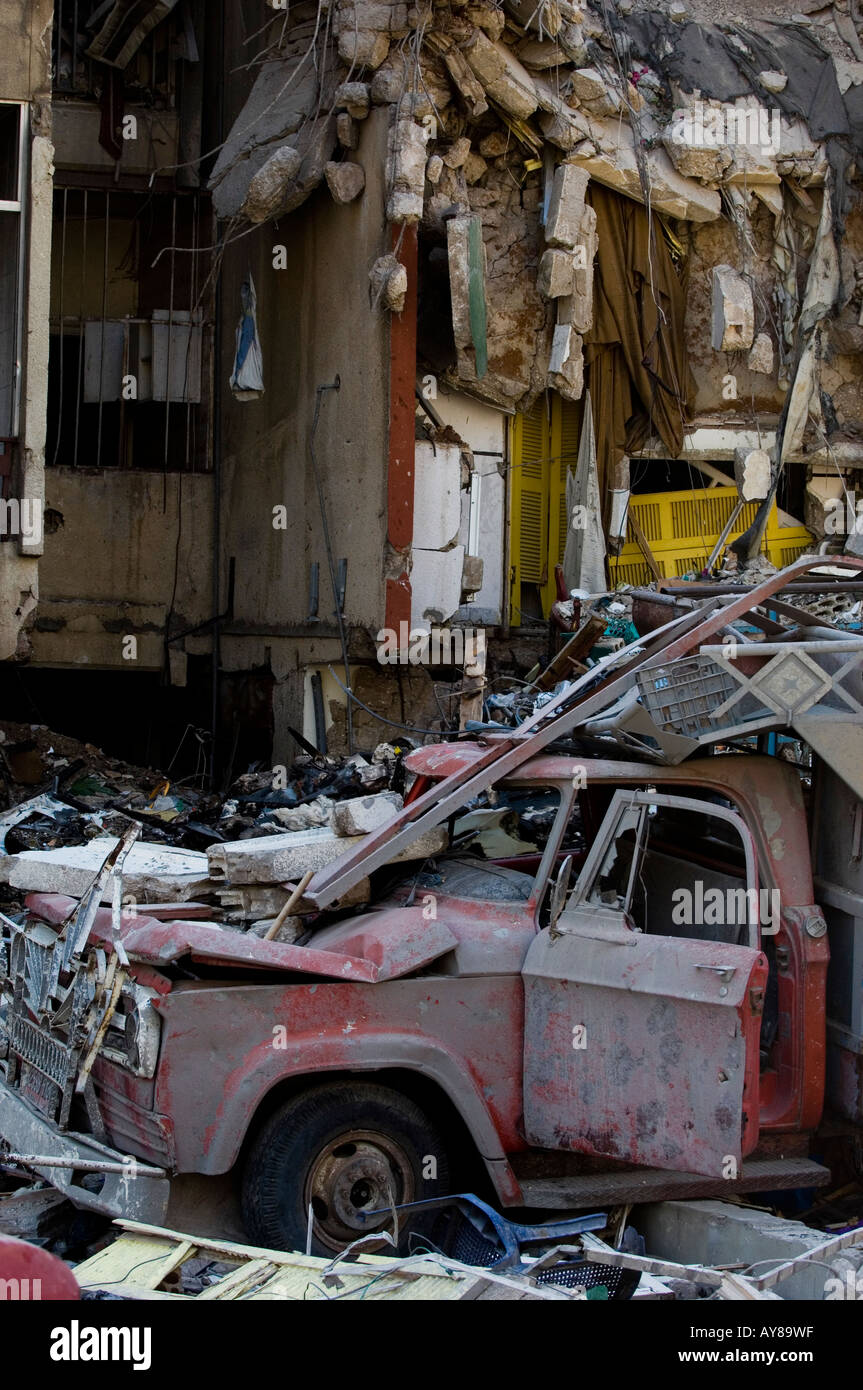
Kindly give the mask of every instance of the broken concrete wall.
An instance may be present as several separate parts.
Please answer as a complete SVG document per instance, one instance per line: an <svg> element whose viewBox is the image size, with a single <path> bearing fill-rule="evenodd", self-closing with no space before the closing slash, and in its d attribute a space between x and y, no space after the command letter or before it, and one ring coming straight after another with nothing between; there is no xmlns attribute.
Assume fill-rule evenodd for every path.
<svg viewBox="0 0 863 1390"><path fill-rule="evenodd" d="M775 268L771 263L774 218L765 206L755 201L748 223L748 243L742 247L740 234L733 224L725 219L705 225L691 226L688 231L686 338L690 366L696 382L695 411L699 417L713 414L727 416L754 410L775 416L781 408L784 394L778 384L779 350L775 293ZM714 267L724 264L745 272L754 308L754 335L765 332L774 347L773 369L769 375L751 370L748 349L731 351L714 348L712 337Z"/></svg>
<svg viewBox="0 0 863 1390"><path fill-rule="evenodd" d="M303 728L303 669L308 663L341 661L318 495L309 450L319 387L339 380L339 389L322 393L314 442L334 559L347 558L345 614L349 628L376 632L383 618L389 384L389 325L387 316L372 308L366 271L384 249L384 184L388 113L377 109L360 126L358 146L351 156L366 172L364 195L348 205L337 205L324 186L288 218L266 224L226 254L222 285L224 310L232 324L239 313L241 284L251 269L257 292L257 319L264 361L265 394L255 402L238 402L225 392L222 515L223 596L226 592L228 557L237 557L234 615L222 628L222 657L225 670L245 671L269 662L275 675L277 750L284 754L286 723ZM308 625L310 563L320 565L320 618ZM220 372L227 381L235 350L232 330L225 334ZM369 638L365 657L374 656Z"/></svg>
<svg viewBox="0 0 863 1390"><path fill-rule="evenodd" d="M124 639L132 634L138 643L135 669L162 670L165 659L164 630L170 610L175 632L203 623L211 613L212 475L102 469L97 471L53 467L48 471L46 496L50 523L41 564L40 604L31 633L33 661L44 664L129 669L128 655L124 655ZM82 548L81 538L89 533L95 519L100 521L100 543ZM210 650L208 632L189 645L195 651Z"/></svg>
<svg viewBox="0 0 863 1390"><path fill-rule="evenodd" d="M496 156L481 185L465 189L469 210L480 215L487 263L486 294L488 309L488 374L478 383L469 363L460 360L452 381L470 382L479 395L491 402L509 408L525 408L546 385L554 312L541 295L536 281L544 243L538 215L541 201L541 181L538 174L530 174L522 187L513 181L512 166L520 156L514 149L511 155Z"/></svg>

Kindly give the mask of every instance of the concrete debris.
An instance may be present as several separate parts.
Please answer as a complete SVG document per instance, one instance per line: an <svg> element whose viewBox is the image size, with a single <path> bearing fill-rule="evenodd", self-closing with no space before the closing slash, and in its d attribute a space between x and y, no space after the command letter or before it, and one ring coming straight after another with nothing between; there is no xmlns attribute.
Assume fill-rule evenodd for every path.
<svg viewBox="0 0 863 1390"><path fill-rule="evenodd" d="M267 181L268 194L278 182L284 183L284 197L269 216L284 214L301 204L323 176L323 164L330 158L335 141L335 122L327 116L315 118L320 101L327 113L331 110L334 89L332 55L327 56L320 76L307 57L268 61L262 66L251 93L218 156L210 180L214 209L219 217L233 216L244 210L252 180L278 151L286 146L297 151L303 159L298 172L285 182L276 166L273 178ZM256 211L260 205L256 194L251 205Z"/></svg>
<svg viewBox="0 0 863 1390"><path fill-rule="evenodd" d="M428 129L412 120L400 119L395 122L390 131L387 167L389 195L387 206L387 217L390 222L405 223L420 222L423 212L424 191Z"/></svg>
<svg viewBox="0 0 863 1390"><path fill-rule="evenodd" d="M399 313L403 311L408 289L408 279L406 269L392 253L376 260L369 274L374 302L395 313Z"/></svg>
<svg viewBox="0 0 863 1390"><path fill-rule="evenodd" d="M365 187L365 172L361 166L350 161L336 162L330 161L324 167L324 174L329 190L335 202L342 204L350 203L360 196Z"/></svg>
<svg viewBox="0 0 863 1390"><path fill-rule="evenodd" d="M218 884L228 882L233 885L279 883L296 880L308 871L322 868L362 843L363 836L337 836L329 827L213 845L207 853L208 870L211 882ZM447 836L443 828L416 840L404 856L394 854L393 863L429 858L446 848Z"/></svg>
<svg viewBox="0 0 863 1390"><path fill-rule="evenodd" d="M769 376L774 372L774 349L771 337L765 333L759 333L755 337L747 359L749 370L756 373Z"/></svg>
<svg viewBox="0 0 863 1390"><path fill-rule="evenodd" d="M486 160L479 154L475 152L470 152L463 166L466 183L470 186L477 184L486 174L488 167Z"/></svg>
<svg viewBox="0 0 863 1390"><path fill-rule="evenodd" d="M59 1223L64 1219L69 1220L69 1208L63 1195L51 1187L24 1188L0 1194L0 1234L35 1241L43 1241L58 1230Z"/></svg>
<svg viewBox="0 0 863 1390"><path fill-rule="evenodd" d="M334 100L334 108L339 109L344 108L347 114L357 120L364 120L369 114L371 100L369 83L353 81L340 84L335 91Z"/></svg>
<svg viewBox="0 0 863 1390"><path fill-rule="evenodd" d="M644 1207L639 1226L652 1253L695 1267L738 1263L745 1271L754 1266L751 1278L757 1288L775 1287L784 1299L823 1300L828 1279L835 1276L828 1258L830 1251L824 1233L798 1221L781 1218L768 1212L736 1206L724 1201L665 1202ZM863 1230L857 1233L857 1241L863 1241ZM786 1267L797 1262L795 1270Z"/></svg>
<svg viewBox="0 0 863 1390"><path fill-rule="evenodd" d="M565 296L571 296L573 289L574 259L571 253L563 250L551 249L544 252L540 262L537 279L539 291L545 298L555 299Z"/></svg>
<svg viewBox="0 0 863 1390"><path fill-rule="evenodd" d="M380 67L389 53L390 43L389 34L372 30L353 30L345 27L339 35L338 46L339 57L352 68L360 68L367 67L373 69Z"/></svg>
<svg viewBox="0 0 863 1390"><path fill-rule="evenodd" d="M99 836L84 845L71 845L52 850L25 851L0 857L0 882L25 892L56 893L82 898L116 840ZM124 891L138 902L165 902L198 898L210 889L206 854L169 845L139 841L128 854L124 871ZM102 902L111 902L111 887L106 885Z"/></svg>
<svg viewBox="0 0 863 1390"><path fill-rule="evenodd" d="M765 450L759 449L751 450L745 447L735 449L734 468L736 481L740 497L746 502L765 499L770 493L772 478L772 463L769 455Z"/></svg>
<svg viewBox="0 0 863 1390"><path fill-rule="evenodd" d="M479 152L485 159L494 159L507 153L511 138L506 131L495 130L483 137L479 144Z"/></svg>
<svg viewBox="0 0 863 1390"><path fill-rule="evenodd" d="M744 350L752 347L754 338L754 307L751 286L731 265L714 266L713 276L712 346L714 350L726 352Z"/></svg>
<svg viewBox="0 0 863 1390"><path fill-rule="evenodd" d="M526 67L541 70L558 67L568 62L568 56L565 50L556 43L531 39L526 39L518 45L516 51L520 60Z"/></svg>
<svg viewBox="0 0 863 1390"><path fill-rule="evenodd" d="M576 235L576 242L570 254L572 266L572 282L570 291L558 301L557 319L559 324L570 324L580 334L586 334L592 326L593 308L594 264L597 250L596 213L592 207L586 206L582 211Z"/></svg>
<svg viewBox="0 0 863 1390"><path fill-rule="evenodd" d="M443 154L443 161L446 166L453 169L463 166L471 150L471 140L463 136L454 142Z"/></svg>
<svg viewBox="0 0 863 1390"><path fill-rule="evenodd" d="M296 178L304 159L299 150L290 145L285 145L276 150L250 182L243 208L246 217L253 222L263 222L275 215L285 201L287 186Z"/></svg>
<svg viewBox="0 0 863 1390"><path fill-rule="evenodd" d="M489 97L510 116L523 120L531 116L539 104L538 95L532 78L516 57L503 44L493 42L478 28L462 46L462 52L471 70Z"/></svg>
<svg viewBox="0 0 863 1390"><path fill-rule="evenodd" d="M590 177L585 169L570 163L563 163L556 169L545 229L545 240L550 247L572 249L578 244L582 229L582 220L585 209L585 196Z"/></svg>
<svg viewBox="0 0 863 1390"><path fill-rule="evenodd" d="M335 804L330 819L331 826L337 836L343 837L362 835L378 829L389 821L403 807L403 798L396 793L387 792L361 798L350 798Z"/></svg>
<svg viewBox="0 0 863 1390"><path fill-rule="evenodd" d="M596 68L582 68L573 70L568 79L573 98L578 105L592 115L600 118L612 116L620 110L622 103L622 97L617 87L609 83Z"/></svg>
<svg viewBox="0 0 863 1390"><path fill-rule="evenodd" d="M336 131L338 142L344 149L351 150L357 149L359 144L359 126L357 120L346 111L337 114L336 123Z"/></svg>
<svg viewBox="0 0 863 1390"><path fill-rule="evenodd" d="M644 156L648 175L651 205L666 215L697 223L717 220L721 212L721 199L718 190L703 186L678 172L664 149L652 148ZM591 119L583 135L590 137L597 146L597 154L580 161L592 178L640 202L644 201L640 164L636 151L636 139L630 127L624 122Z"/></svg>

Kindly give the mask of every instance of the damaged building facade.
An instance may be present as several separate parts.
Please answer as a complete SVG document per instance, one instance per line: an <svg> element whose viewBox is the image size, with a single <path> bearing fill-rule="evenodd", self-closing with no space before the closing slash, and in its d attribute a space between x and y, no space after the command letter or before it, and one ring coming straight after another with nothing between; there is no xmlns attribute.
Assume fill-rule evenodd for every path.
<svg viewBox="0 0 863 1390"><path fill-rule="evenodd" d="M335 1261L357 1241L407 1257L414 1234L452 1255L459 1216L487 1248L436 1270L449 1282L480 1266L528 1278L520 1248L579 1242L550 1254L561 1289L588 1269L607 1295L682 1298L830 1297L823 1281L863 1270L862 1131L863 521L857 522L861 434L863 31L853 0L764 9L751 0L104 0L6 1L0 23L3 278L0 299L0 585L0 1230L26 1206L66 1202L95 1219L144 1220L165 1261L148 1292L219 1297L208 1261L170 1281L201 1247L175 1213L221 1191L245 1253L225 1286L288 1297L285 1253ZM99 1228L70 1254L81 1289L139 1288L135 1239ZM503 1216L558 1210L562 1223L530 1228Z"/></svg>
<svg viewBox="0 0 863 1390"><path fill-rule="evenodd" d="M186 1L139 6L22 5L8 36L16 74L3 83L11 196L3 213L16 273L7 276L3 375L7 388L4 662L21 718L38 709L56 727L69 698L122 706L149 735L124 753L160 759L189 723L207 740L211 765L238 772L252 757L284 759L295 746L287 728L332 751L374 744L386 730L343 690L388 719L420 729L455 725L475 671L456 642L437 664L409 659L409 635L452 627L485 630L489 671L521 676L546 649L545 624L556 599L731 565L786 564L806 551L855 547L861 333L855 156L862 72L849 19L728 16L699 24L698 7L458 4L208 5Z"/></svg>

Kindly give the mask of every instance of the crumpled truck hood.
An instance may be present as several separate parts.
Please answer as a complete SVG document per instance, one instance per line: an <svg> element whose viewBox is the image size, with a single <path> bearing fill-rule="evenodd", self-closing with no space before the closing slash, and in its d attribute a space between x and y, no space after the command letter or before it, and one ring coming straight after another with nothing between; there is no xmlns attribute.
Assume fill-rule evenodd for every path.
<svg viewBox="0 0 863 1390"><path fill-rule="evenodd" d="M229 930L217 924L189 920L161 921L139 914L122 916L120 935L129 959L159 967L187 956L196 961L301 973L333 979L374 983L405 976L425 966L457 946L457 939L442 922L424 919L422 907L402 907L373 912L322 930L308 947L276 942ZM60 925L77 905L77 899L55 894L30 894L25 901L31 914L52 925ZM90 938L104 945L111 943L111 910L98 910Z"/></svg>

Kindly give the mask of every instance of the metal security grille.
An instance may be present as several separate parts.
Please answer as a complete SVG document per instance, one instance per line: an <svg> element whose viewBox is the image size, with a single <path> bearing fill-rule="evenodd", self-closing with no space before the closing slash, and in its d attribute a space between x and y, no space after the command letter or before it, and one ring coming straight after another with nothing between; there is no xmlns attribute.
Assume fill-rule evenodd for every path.
<svg viewBox="0 0 863 1390"><path fill-rule="evenodd" d="M199 249L212 241L208 199L195 192L149 193L62 186L55 191L47 460L51 465L96 468L110 467L202 471L208 467L211 336L210 254Z"/></svg>

